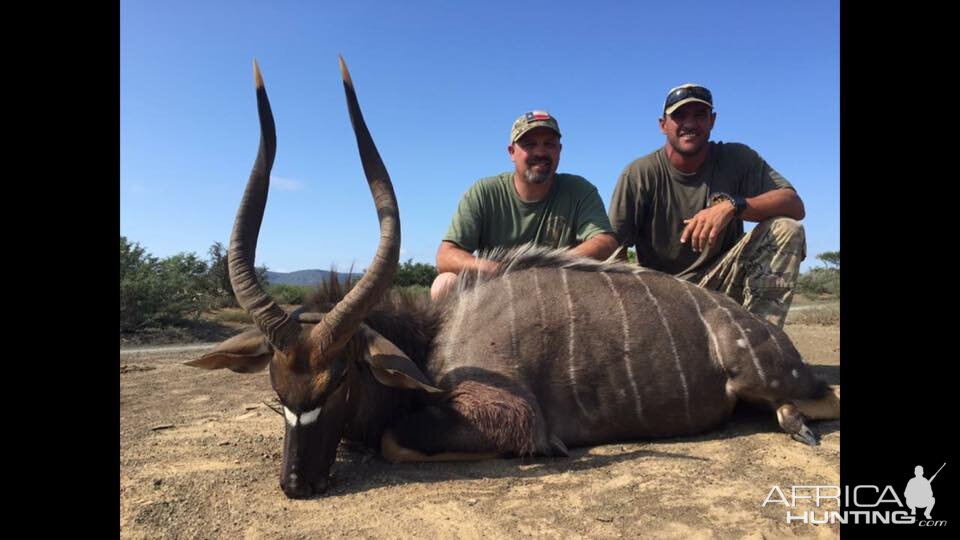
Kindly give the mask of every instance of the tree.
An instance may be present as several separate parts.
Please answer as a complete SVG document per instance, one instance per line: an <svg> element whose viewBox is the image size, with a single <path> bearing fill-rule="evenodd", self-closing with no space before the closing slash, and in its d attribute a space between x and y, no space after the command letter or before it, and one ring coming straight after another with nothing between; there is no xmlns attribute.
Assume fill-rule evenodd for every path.
<svg viewBox="0 0 960 540"><path fill-rule="evenodd" d="M840 251L824 252L819 254L815 257L824 262L826 266L812 268L798 277L796 292L811 295L827 295L839 297L840 293Z"/></svg>
<svg viewBox="0 0 960 540"><path fill-rule="evenodd" d="M817 255L816 258L824 262L825 264L834 266L838 271L840 268L840 251L836 251L832 252L824 252Z"/></svg>
<svg viewBox="0 0 960 540"><path fill-rule="evenodd" d="M209 250L209 263L199 258L196 254L183 252L164 259L159 259L150 254L138 243L132 243L125 236L120 236L120 329L130 331L163 324L176 323L188 317L197 317L204 311L227 304L236 305L227 267L227 254L222 244L217 242ZM256 267L258 281L266 288L266 266Z"/></svg>
<svg viewBox="0 0 960 540"><path fill-rule="evenodd" d="M125 236L120 236L120 328L130 330L143 326L151 320L151 315L156 311L155 307L159 300L158 285L155 275L155 269L158 262L156 258L151 256L137 243L131 243Z"/></svg>
<svg viewBox="0 0 960 540"><path fill-rule="evenodd" d="M209 261L209 268L207 272L207 278L209 290L220 306L238 306L235 297L229 275L228 262L228 253L222 242L216 242L208 249ZM258 282L265 288L267 284L267 266L260 266L255 268Z"/></svg>
<svg viewBox="0 0 960 540"><path fill-rule="evenodd" d="M186 316L198 317L204 310L209 309L212 300L209 290L207 278L208 266L193 253L182 252L160 261L157 269L165 294L165 305L162 311L163 319L168 321L182 318Z"/></svg>
<svg viewBox="0 0 960 540"><path fill-rule="evenodd" d="M179 320L190 315L196 316L206 307L208 300L206 281L207 265L193 254L182 253L161 260L151 255L138 243L131 243L127 238L120 236L120 330L131 330Z"/></svg>
<svg viewBox="0 0 960 540"><path fill-rule="evenodd" d="M432 265L424 263L413 263L411 258L399 266L393 280L392 285L396 287L410 286L414 285L430 287L438 274L436 268Z"/></svg>
<svg viewBox="0 0 960 540"><path fill-rule="evenodd" d="M233 299L232 287L230 282L227 262L228 260L226 250L221 242L216 242L208 249L209 261L208 277L210 284L211 292L220 296L228 296Z"/></svg>

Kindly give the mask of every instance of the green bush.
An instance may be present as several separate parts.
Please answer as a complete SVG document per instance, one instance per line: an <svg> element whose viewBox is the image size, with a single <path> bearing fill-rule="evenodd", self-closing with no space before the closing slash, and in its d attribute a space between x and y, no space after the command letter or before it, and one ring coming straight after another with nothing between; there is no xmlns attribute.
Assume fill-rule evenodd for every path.
<svg viewBox="0 0 960 540"><path fill-rule="evenodd" d="M230 279L228 268L228 255L227 250L221 242L215 242L208 250L209 259L207 277L209 292L212 297L212 307L238 307ZM263 287L267 282L266 276L267 270L266 266L255 267L258 281Z"/></svg>
<svg viewBox="0 0 960 540"><path fill-rule="evenodd" d="M207 279L207 265L193 254L182 253L160 260L146 252L138 243L130 243L125 237L120 236L120 330L133 330L172 322L191 316L195 317L209 307L211 299Z"/></svg>
<svg viewBox="0 0 960 540"><path fill-rule="evenodd" d="M131 243L126 237L120 236L120 329L125 332L179 322L187 318L197 318L204 311L216 308L233 307L237 305L229 278L226 251L221 243L215 242L209 250L209 262L205 262L193 253L182 253L163 259L152 256L138 243ZM255 268L260 284L265 285L267 268L262 266ZM283 297L297 296L291 291L284 291ZM300 299L304 295L298 292Z"/></svg>
<svg viewBox="0 0 960 540"><path fill-rule="evenodd" d="M839 269L833 268L814 268L800 275L797 282L796 292L810 296L827 295L840 297L840 273Z"/></svg>
<svg viewBox="0 0 960 540"><path fill-rule="evenodd" d="M310 293L314 290L314 287L306 286L283 284L275 284L266 286L266 290L270 297L279 304L302 304Z"/></svg>
<svg viewBox="0 0 960 540"><path fill-rule="evenodd" d="M392 284L393 287L403 287L416 285L430 288L438 273L436 269L433 265L423 263L413 263L411 258L404 263L400 264L394 277Z"/></svg>

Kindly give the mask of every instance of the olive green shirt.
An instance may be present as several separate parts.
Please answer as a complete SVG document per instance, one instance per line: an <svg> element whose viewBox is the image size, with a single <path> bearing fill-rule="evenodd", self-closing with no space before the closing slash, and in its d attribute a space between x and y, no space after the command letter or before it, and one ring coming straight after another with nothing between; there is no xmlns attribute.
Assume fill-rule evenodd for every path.
<svg viewBox="0 0 960 540"><path fill-rule="evenodd" d="M645 267L676 275L684 279L695 280L718 257L733 247L744 232L743 220L736 218L727 226L718 240L720 248L705 260L698 260L702 254L692 251L689 241L681 245L680 238L685 225L684 221L706 207L711 193L718 191L750 198L775 189L792 188L791 184L764 161L757 152L745 145L737 143L709 142L709 155L698 172L690 174L682 173L670 163L663 147L630 163L620 175L610 203L609 217L620 245L636 246L638 263Z"/></svg>
<svg viewBox="0 0 960 540"><path fill-rule="evenodd" d="M512 171L477 181L463 196L443 240L452 242L468 252L485 251L495 247L507 248L529 243L555 248L573 247L600 233L612 233L603 203L595 186L580 176L558 173L550 193L541 201L529 203L521 200L516 192Z"/></svg>

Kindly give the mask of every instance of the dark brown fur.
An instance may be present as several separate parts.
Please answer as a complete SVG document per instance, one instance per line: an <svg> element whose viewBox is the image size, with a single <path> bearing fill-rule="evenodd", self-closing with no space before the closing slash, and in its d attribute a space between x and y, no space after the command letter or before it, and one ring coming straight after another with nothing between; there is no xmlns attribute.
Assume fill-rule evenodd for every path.
<svg viewBox="0 0 960 540"><path fill-rule="evenodd" d="M503 389L473 381L461 382L449 395L449 405L462 416L485 437L493 443L499 452L514 452L520 455L533 454L535 449L534 438L534 411L528 402Z"/></svg>

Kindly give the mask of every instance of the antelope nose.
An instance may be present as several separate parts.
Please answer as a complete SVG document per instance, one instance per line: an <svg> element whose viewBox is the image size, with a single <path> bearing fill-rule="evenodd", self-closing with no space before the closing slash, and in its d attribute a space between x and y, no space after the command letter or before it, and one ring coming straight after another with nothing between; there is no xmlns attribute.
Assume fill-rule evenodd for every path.
<svg viewBox="0 0 960 540"><path fill-rule="evenodd" d="M303 481L295 477L289 477L281 479L280 486L289 499L302 499L310 497L314 492L313 487L309 482Z"/></svg>

